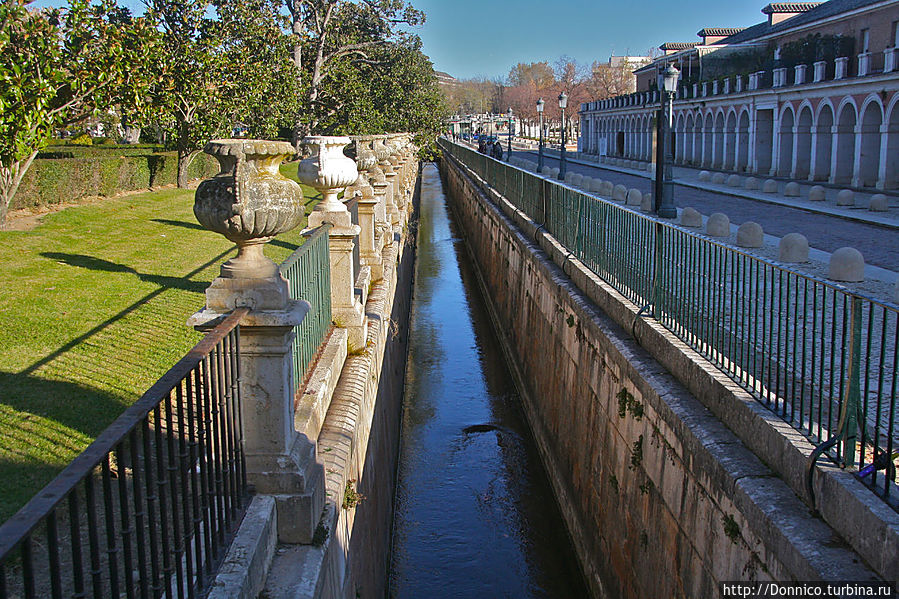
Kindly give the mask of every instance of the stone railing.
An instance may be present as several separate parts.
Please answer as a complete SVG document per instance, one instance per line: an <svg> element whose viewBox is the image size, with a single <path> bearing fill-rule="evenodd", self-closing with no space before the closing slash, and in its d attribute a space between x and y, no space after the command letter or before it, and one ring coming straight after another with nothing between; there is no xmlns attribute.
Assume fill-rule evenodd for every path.
<svg viewBox="0 0 899 599"><path fill-rule="evenodd" d="M194 211L201 224L237 243L238 255L223 265L220 274L206 291L206 306L188 321L197 328L209 328L239 306L251 309L240 323L240 387L247 479L258 495L273 497L277 542L311 544L326 502L325 474L317 444L337 382L348 356L366 349L371 341L365 306L369 294L386 272L382 257L392 250L390 269L392 274L412 208L412 199L418 172L417 150L407 133L352 137L307 137L302 143L313 148L313 155L298 164L298 179L321 192L323 198L308 216L308 233L328 223L332 331L320 348L318 360L300 382L301 373L294 373L292 344L296 329L306 316L310 306L302 297L291 297L278 265L263 255L263 245L275 236L298 226L305 215L301 185L279 174L279 164L296 152L287 142L236 139L211 141L205 149L221 162L221 173L198 186ZM344 202L352 197L358 201L358 218L354 221ZM355 145L355 161L344 154L344 147ZM352 257L355 245L359 246L358 273Z"/></svg>

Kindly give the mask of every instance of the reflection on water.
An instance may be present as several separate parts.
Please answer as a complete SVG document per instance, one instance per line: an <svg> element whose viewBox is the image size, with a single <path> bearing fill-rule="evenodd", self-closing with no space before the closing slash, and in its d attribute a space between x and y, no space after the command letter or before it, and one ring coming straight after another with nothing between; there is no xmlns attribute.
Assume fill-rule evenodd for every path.
<svg viewBox="0 0 899 599"><path fill-rule="evenodd" d="M519 404L519 400L488 317L458 231L449 219L437 169L429 164L423 173L416 270L394 530L390 587L391 597L581 597L587 595L564 525Z"/></svg>

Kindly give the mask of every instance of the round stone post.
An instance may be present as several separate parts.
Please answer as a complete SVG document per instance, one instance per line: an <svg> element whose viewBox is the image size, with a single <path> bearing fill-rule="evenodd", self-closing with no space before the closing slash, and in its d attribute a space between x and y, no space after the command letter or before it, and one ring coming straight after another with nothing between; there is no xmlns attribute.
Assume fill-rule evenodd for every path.
<svg viewBox="0 0 899 599"><path fill-rule="evenodd" d="M376 209L380 199L374 195L374 190L368 182L366 174L369 169L376 164L376 158L371 150L365 147L364 142L356 140L356 162L359 173L357 180L351 188L347 188L346 194L353 193L358 199L358 206L359 224L361 228L359 240L360 246L360 263L370 267L373 281L380 280L383 276L383 270L381 253L378 244L376 224Z"/></svg>
<svg viewBox="0 0 899 599"><path fill-rule="evenodd" d="M342 150L351 140L347 137L314 136L304 138L303 143L314 147L314 154L301 162L298 168L298 176L301 181L321 192L324 197L309 216L308 224L311 229L329 222L332 226L329 233L332 317L337 326L347 328L349 344L353 347L359 349L364 348L366 335L364 309L354 294L355 278L353 252L355 241L361 230L359 225L352 223L351 215L344 204L337 198L340 191L357 180L358 174L355 163L343 154Z"/></svg>
<svg viewBox="0 0 899 599"><path fill-rule="evenodd" d="M202 182L196 190L194 213L204 227L222 234L238 245L238 255L221 266L221 273L206 291L206 306L189 319L187 323L201 330L209 329L236 307L247 307L252 309L240 324L240 384L242 429L248 481L258 493L275 496L278 513L278 534L281 541L291 543L309 543L317 525L324 502L324 472L316 460L314 443L294 430L294 399L293 344L296 326L301 323L309 309L307 301L290 299L286 281L275 263L263 255L262 246L274 236L298 226L304 215L303 193L299 185L279 174L278 167L282 160L295 154L290 143L255 140L214 140L204 150L218 159L222 171L211 179Z"/></svg>
<svg viewBox="0 0 899 599"><path fill-rule="evenodd" d="M387 212L389 223L393 225L399 223L399 218L397 196L396 174L390 161L390 150L384 143L384 137L380 137L375 142L373 148L378 161L379 166L384 175L386 182L389 183L387 197Z"/></svg>

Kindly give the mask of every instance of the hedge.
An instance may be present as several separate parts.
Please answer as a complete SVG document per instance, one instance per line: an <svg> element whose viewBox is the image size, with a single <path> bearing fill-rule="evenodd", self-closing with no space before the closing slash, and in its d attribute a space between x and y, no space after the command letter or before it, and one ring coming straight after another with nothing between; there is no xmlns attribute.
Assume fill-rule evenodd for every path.
<svg viewBox="0 0 899 599"><path fill-rule="evenodd" d="M9 209L36 208L61 203L74 202L86 196L111 196L123 191L131 191L177 183L177 154L173 152L149 153L144 149L142 155L124 155L108 156L104 153L81 157L37 158L27 172ZM188 170L189 179L207 178L218 172L218 163L213 157L201 153L195 157ZM62 154L72 150L68 147Z"/></svg>

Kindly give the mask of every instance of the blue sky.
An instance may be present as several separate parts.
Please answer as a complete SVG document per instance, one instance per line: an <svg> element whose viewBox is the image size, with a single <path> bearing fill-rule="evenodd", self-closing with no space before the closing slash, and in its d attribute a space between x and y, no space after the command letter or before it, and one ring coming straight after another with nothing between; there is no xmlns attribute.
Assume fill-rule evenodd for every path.
<svg viewBox="0 0 899 599"><path fill-rule="evenodd" d="M552 64L564 54L582 63L589 64L596 60L607 60L611 53L638 55L666 41L697 41L696 32L705 27L745 27L761 22L766 18L760 11L768 3L764 0L688 0L681 2L669 0L500 0L411 0L413 5L427 14L427 23L414 29L422 38L425 50L437 69L458 78L467 78L479 76L504 78L515 63L547 61ZM119 0L137 12L142 12L141 0ZM36 0L35 5L62 5L64 0Z"/></svg>
<svg viewBox="0 0 899 599"><path fill-rule="evenodd" d="M414 6L427 14L427 23L417 30L424 43L424 50L431 58L437 70L444 71L457 78L506 76L513 65L520 62L554 61L564 54L586 64L599 60L607 60L611 53L638 55L666 41L697 41L696 32L705 27L747 27L767 19L760 11L768 3L763 0L689 0L682 2L667 0L592 1L574 0L528 0L504 1L482 0L411 0Z"/></svg>

